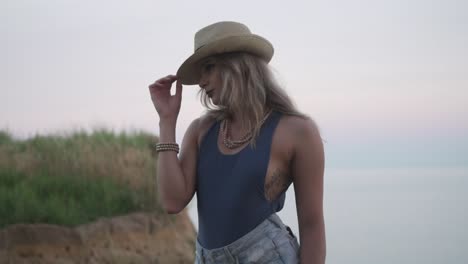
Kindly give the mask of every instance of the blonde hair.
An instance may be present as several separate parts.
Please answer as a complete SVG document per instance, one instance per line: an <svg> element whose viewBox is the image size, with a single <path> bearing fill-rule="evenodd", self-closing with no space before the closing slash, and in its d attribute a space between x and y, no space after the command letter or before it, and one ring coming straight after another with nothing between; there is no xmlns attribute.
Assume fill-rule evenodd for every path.
<svg viewBox="0 0 468 264"><path fill-rule="evenodd" d="M220 88L221 91L219 101L215 106L211 101L204 89L200 89L200 98L201 102L207 109L207 115L219 120L232 118L233 113L239 114L239 119L248 130L253 132L253 137L251 143L255 146L255 139L259 134L261 126L260 122L270 110L277 111L284 114L308 118L307 116L299 112L287 94L278 84L275 79L271 70L265 61L251 54L243 52L237 52L233 53L226 53L208 58L207 60L214 62L216 70L220 76L222 84Z"/></svg>

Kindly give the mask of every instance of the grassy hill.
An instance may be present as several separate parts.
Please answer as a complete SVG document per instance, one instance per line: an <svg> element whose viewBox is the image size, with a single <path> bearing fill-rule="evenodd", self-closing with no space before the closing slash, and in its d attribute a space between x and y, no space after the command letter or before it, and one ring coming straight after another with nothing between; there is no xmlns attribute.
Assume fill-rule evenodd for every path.
<svg viewBox="0 0 468 264"><path fill-rule="evenodd" d="M127 133L116 133L105 130L99 130L91 133L80 131L73 132L66 135L39 135L26 140L16 140L8 132L0 131L0 228L14 223L45 223L74 226L92 221L102 216L121 215L136 211L148 211L163 212L157 200L155 171L156 161L156 154L153 147L157 137L143 132Z"/></svg>

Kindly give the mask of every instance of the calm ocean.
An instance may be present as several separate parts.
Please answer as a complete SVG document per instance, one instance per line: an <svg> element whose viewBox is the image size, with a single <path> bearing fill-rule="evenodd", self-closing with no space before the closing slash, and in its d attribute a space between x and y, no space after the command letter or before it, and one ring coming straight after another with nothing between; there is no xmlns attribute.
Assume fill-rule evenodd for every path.
<svg viewBox="0 0 468 264"><path fill-rule="evenodd" d="M325 169L325 197L324 204L327 239L327 264L353 263L360 264L413 264L420 263L457 264L468 263L468 168L411 169ZM295 234L299 234L295 206L294 191L292 187L288 190L285 207L279 214L285 223L290 226ZM197 227L196 198L190 203L189 213L192 220Z"/></svg>

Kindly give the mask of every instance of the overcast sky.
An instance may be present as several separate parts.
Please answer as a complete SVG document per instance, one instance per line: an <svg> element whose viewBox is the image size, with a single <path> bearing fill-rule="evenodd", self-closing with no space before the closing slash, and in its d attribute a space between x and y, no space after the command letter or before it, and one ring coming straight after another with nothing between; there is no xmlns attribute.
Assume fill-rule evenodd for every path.
<svg viewBox="0 0 468 264"><path fill-rule="evenodd" d="M249 26L251 31L270 40L276 49L271 64L277 72L280 81L301 110L313 117L321 127L327 153L327 167L468 166L468 1L426 1L419 0L313 1L67 1L0 0L0 129L7 129L19 137L102 126L117 130L140 129L158 134L158 117L151 102L147 86L162 76L175 73L178 67L193 51L193 34L202 27L223 20L239 21ZM179 120L177 137L180 141L189 122L204 112L197 98L198 86L185 86L183 94L183 104Z"/></svg>

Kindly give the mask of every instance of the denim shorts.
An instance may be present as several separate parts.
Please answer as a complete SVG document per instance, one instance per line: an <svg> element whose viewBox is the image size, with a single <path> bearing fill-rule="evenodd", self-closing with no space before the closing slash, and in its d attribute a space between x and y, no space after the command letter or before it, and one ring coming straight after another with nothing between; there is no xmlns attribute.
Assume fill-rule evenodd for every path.
<svg viewBox="0 0 468 264"><path fill-rule="evenodd" d="M299 263L299 246L297 238L295 237L290 228L286 226L276 214L272 215L251 231L229 245L220 248L210 249L206 249L201 246L197 240L196 245L195 258L195 264L242 264L251 263L262 264L266 263L273 264L295 264Z"/></svg>

